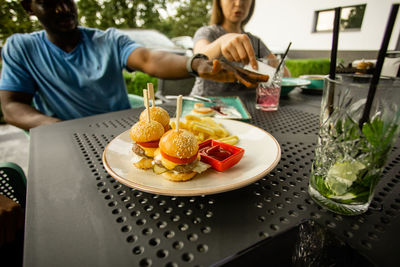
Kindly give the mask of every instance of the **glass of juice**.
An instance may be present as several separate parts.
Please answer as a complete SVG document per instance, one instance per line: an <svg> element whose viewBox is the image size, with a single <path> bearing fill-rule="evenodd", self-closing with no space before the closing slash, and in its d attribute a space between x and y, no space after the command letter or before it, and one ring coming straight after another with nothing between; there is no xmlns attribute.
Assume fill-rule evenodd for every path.
<svg viewBox="0 0 400 267"><path fill-rule="evenodd" d="M382 176L383 169L394 144L398 140L400 115L400 78L381 77L376 92L367 121L359 123L364 112L371 76L367 75L340 75L334 80L325 78L320 117L320 126L317 145L315 149L315 156L312 167L308 193L315 202L333 212L345 215L355 215L363 213L367 210L374 195L375 189Z"/></svg>
<svg viewBox="0 0 400 267"><path fill-rule="evenodd" d="M262 61L275 68L275 75L269 78L269 81L264 83L260 83L256 89L256 108L261 110L268 111L275 111L278 109L281 89L281 84L283 75L284 67L284 61L278 71L276 73L276 69L280 61L276 59L263 59Z"/></svg>

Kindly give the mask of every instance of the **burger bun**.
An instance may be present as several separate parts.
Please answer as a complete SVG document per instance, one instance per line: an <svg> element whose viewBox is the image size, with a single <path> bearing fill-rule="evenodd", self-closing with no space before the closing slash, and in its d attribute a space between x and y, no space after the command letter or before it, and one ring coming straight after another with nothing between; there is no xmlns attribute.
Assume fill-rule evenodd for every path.
<svg viewBox="0 0 400 267"><path fill-rule="evenodd" d="M183 159L190 158L198 153L198 144L197 139L193 133L184 129L180 129L178 130L174 129L169 131L164 134L160 140L159 145L160 150L164 153L168 155L176 158Z"/></svg>
<svg viewBox="0 0 400 267"><path fill-rule="evenodd" d="M142 120L144 121L139 121L132 126L130 130L130 136L133 141L138 142L146 142L155 141L160 139L164 133L164 128L161 123L158 122L153 120L147 121L149 120Z"/></svg>
<svg viewBox="0 0 400 267"><path fill-rule="evenodd" d="M167 111L161 107L160 107L154 106L156 107L150 107L150 119L158 122L162 124L166 132L169 128L170 117ZM147 111L145 110L140 114L139 119L140 121L144 121L147 120Z"/></svg>
<svg viewBox="0 0 400 267"><path fill-rule="evenodd" d="M195 172L186 173L182 173L172 172L169 171L167 172L162 173L162 176L168 180L176 182L180 182L187 181L193 178L197 173Z"/></svg>

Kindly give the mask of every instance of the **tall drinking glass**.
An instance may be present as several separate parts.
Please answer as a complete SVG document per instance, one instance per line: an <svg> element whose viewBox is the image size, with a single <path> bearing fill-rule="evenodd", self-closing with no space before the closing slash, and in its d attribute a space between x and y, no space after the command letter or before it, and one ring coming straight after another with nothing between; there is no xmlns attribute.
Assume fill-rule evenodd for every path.
<svg viewBox="0 0 400 267"><path fill-rule="evenodd" d="M373 197L376 186L381 178L384 166L399 133L400 109L400 78L381 78L378 85L370 113L369 120L360 127L359 123L365 107L371 76L359 75L340 75L335 81L325 77L321 108L319 133L309 185L309 194L318 204L336 213L347 215L361 214L367 210Z"/></svg>
<svg viewBox="0 0 400 267"><path fill-rule="evenodd" d="M276 74L271 76L269 81L264 83L260 83L256 89L256 108L261 110L268 111L275 111L278 109L281 89L281 84L284 71L284 60ZM276 69L279 64L279 59L263 59L262 63L263 62L272 67Z"/></svg>

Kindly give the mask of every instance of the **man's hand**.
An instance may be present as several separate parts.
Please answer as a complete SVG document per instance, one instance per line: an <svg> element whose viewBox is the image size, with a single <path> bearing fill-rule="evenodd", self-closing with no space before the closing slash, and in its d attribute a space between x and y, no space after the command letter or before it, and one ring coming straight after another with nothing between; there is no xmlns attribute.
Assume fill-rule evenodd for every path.
<svg viewBox="0 0 400 267"><path fill-rule="evenodd" d="M222 62L219 60L215 59L212 61L200 59L195 59L192 66L194 70L196 70L200 77L205 79L217 81L222 82L232 82L239 81L247 87L257 87L258 83L268 81L269 77L268 75L264 75L252 72L236 66L227 62Z"/></svg>
<svg viewBox="0 0 400 267"><path fill-rule="evenodd" d="M24 214L22 209L19 204L4 196L0 193L0 248L5 244L14 241L19 230L23 229L24 223Z"/></svg>

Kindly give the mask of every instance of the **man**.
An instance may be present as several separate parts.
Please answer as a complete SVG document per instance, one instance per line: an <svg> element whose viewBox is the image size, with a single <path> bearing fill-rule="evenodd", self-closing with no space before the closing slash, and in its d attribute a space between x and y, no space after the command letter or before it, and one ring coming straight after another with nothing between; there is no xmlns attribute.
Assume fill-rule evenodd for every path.
<svg viewBox="0 0 400 267"><path fill-rule="evenodd" d="M129 108L129 103L122 74L122 69L139 70L153 76L165 79L172 79L188 77L192 73L208 79L219 81L236 81L238 74L223 64L216 67L203 57L198 55L190 59L186 57L158 51L152 51L142 47L115 29L103 31L78 26L78 17L76 3L72 0L22 0L22 5L29 15L36 16L45 30L28 34L15 34L8 39L2 53L3 61L3 66L0 84L0 100L4 117L7 122L23 129L28 129L41 125L54 123L62 120L66 120Z"/></svg>

